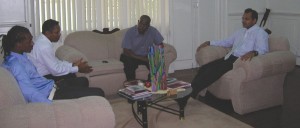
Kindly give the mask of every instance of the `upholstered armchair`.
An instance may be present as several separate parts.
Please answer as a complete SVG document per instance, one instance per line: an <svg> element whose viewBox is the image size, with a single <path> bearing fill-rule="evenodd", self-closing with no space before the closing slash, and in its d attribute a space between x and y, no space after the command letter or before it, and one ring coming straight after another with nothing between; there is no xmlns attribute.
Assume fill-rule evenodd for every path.
<svg viewBox="0 0 300 128"><path fill-rule="evenodd" d="M26 103L14 77L4 68L0 67L0 127L3 128L115 128L115 117L112 108L109 103L105 98L96 96L85 97L77 99L63 100L55 100L52 104L40 103Z"/></svg>
<svg viewBox="0 0 300 128"><path fill-rule="evenodd" d="M251 61L242 61L239 59L233 64L233 69L225 74L218 80L206 89L212 94L218 98L223 99L231 100L235 112L239 114L243 114L282 104L283 102L283 85L286 74L294 69L296 63L296 59L293 53L289 51L289 43L287 39L283 37L279 37L271 36L269 39L269 48L270 52L253 58ZM212 61L225 56L230 49L226 49L221 47L209 46L202 49L196 53L196 60L200 67ZM207 90L203 90L200 94L204 96Z"/></svg>

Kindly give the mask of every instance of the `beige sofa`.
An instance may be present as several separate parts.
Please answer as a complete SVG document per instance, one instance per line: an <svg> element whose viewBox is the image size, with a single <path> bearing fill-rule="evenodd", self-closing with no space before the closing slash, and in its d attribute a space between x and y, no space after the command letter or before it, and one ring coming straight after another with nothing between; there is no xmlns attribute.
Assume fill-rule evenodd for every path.
<svg viewBox="0 0 300 128"><path fill-rule="evenodd" d="M90 82L90 86L94 87L98 87L103 89L107 97L109 97L116 94L119 89L123 87L123 83L126 79L123 69L123 63L119 59L122 52L121 44L124 35L128 29L124 29L110 34L101 34L89 31L80 31L72 33L67 36L64 41L64 45L58 48L56 52L56 56L62 60L66 60L72 62L80 58L84 58L93 67L93 71L89 74L85 74L88 78ZM176 51L173 46L165 43L165 63L167 72L171 62L175 60L177 56ZM139 66L136 72L137 79L147 79L148 69L144 66ZM107 61L109 63L103 63L103 61Z"/></svg>
<svg viewBox="0 0 300 128"><path fill-rule="evenodd" d="M95 96L85 97L77 99L65 100L55 100L52 104L40 103L26 103L14 77L4 68L0 67L0 127L3 128L115 128L115 117L112 108L109 103L105 98Z"/></svg>
<svg viewBox="0 0 300 128"><path fill-rule="evenodd" d="M244 114L266 108L283 104L283 85L285 77L287 73L294 69L296 63L296 59L293 53L289 51L289 43L286 38L282 37L271 36L269 39L269 46L270 52L264 55L260 55L254 58L250 61L243 62L239 59L233 64L233 69L225 74L218 80L208 87L208 91L218 98L231 100L233 105L234 111L240 114ZM219 58L224 57L229 50L221 47L209 46L202 49L196 53L196 60L200 67L205 64ZM199 94L205 95L206 89Z"/></svg>

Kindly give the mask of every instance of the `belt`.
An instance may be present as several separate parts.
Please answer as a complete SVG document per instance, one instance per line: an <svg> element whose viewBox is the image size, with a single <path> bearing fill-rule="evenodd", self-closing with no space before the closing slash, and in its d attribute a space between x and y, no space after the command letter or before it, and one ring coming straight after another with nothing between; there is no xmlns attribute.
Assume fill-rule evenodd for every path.
<svg viewBox="0 0 300 128"><path fill-rule="evenodd" d="M54 95L57 88L58 87L54 84L49 96L48 97L49 100L53 100Z"/></svg>

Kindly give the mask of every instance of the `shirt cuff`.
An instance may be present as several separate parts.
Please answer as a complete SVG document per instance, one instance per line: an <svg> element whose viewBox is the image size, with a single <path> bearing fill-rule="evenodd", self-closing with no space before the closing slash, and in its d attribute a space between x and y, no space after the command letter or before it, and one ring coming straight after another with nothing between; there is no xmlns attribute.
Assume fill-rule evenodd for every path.
<svg viewBox="0 0 300 128"><path fill-rule="evenodd" d="M79 71L78 66L75 66L71 68L71 72L73 73L77 73Z"/></svg>

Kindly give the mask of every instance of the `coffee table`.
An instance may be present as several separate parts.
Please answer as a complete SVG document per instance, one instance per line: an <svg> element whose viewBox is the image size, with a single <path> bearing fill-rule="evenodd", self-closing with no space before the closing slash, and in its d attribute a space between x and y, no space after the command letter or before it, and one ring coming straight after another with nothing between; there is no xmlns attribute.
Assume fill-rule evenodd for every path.
<svg viewBox="0 0 300 128"><path fill-rule="evenodd" d="M128 98L120 93L118 93L120 96L128 100L128 101L132 106L132 110L134 117L140 125L144 128L148 128L147 109L148 107L152 108L172 114L177 115L178 115L180 120L184 119L184 109L187 103L187 99L188 95L192 92L192 88L190 87L185 87L183 91L179 91L176 95L167 96L167 94L153 94L152 96L145 98L134 100ZM170 108L166 106L161 105L158 103L166 99L171 99L175 100L178 104L179 105L179 109L178 110ZM136 111L134 105L136 102L136 106L137 104Z"/></svg>

